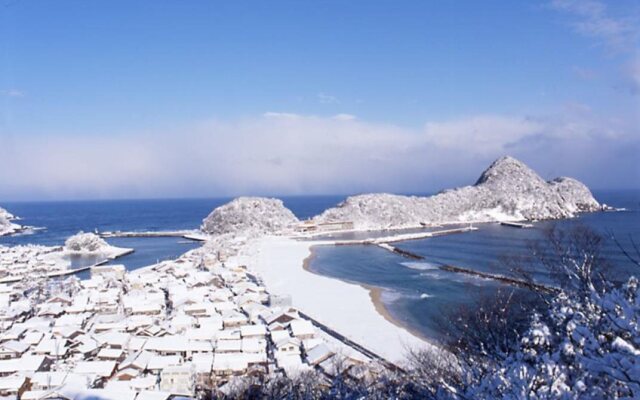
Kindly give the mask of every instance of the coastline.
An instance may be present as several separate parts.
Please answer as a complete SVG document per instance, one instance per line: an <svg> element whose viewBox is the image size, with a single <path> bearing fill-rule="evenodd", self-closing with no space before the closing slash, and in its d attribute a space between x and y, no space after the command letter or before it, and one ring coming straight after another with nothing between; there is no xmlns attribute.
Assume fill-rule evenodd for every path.
<svg viewBox="0 0 640 400"><path fill-rule="evenodd" d="M324 244L331 244L331 242L318 242L298 241L285 237L267 236L247 243L240 253L227 261L247 266L251 270L260 275L269 291L274 294L291 296L293 306L334 329L355 342L397 364L403 364L407 359L407 351L434 348L432 344L401 326L387 314L381 312L384 308L380 303L372 302L371 288L312 273L308 269L309 263L313 256L311 247Z"/></svg>
<svg viewBox="0 0 640 400"><path fill-rule="evenodd" d="M415 336L431 345L435 345L426 337L419 332L403 324L396 318L390 312L385 305L382 296L384 289L380 287L362 284L358 284L359 286L368 291L371 302L375 310L379 314L389 322L400 328L405 330ZM315 250L316 245L310 246L310 253L308 257L303 260L303 269L308 272L319 276L323 276L311 270L311 262L316 256ZM347 284L354 284L354 283L335 278L331 278ZM329 244L321 244L324 245L331 245Z"/></svg>

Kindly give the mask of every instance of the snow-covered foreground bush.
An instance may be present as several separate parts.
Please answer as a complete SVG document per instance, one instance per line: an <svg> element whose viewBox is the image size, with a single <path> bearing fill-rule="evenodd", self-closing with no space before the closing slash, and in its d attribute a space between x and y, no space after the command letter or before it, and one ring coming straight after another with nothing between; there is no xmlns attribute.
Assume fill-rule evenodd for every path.
<svg viewBox="0 0 640 400"><path fill-rule="evenodd" d="M108 243L101 238L97 235L92 233L85 233L81 232L77 234L68 238L65 242L65 250L73 252L97 252L109 247Z"/></svg>
<svg viewBox="0 0 640 400"><path fill-rule="evenodd" d="M475 398L554 399L597 399L640 398L640 333L638 324L640 320L640 287L636 278L631 278L622 288L612 288L603 294L592 292L592 297L585 301L578 300L570 294L563 292L554 299L549 314L544 319L540 316L535 316L530 328L521 340L518 350L490 371L481 382L467 389L468 394Z"/></svg>

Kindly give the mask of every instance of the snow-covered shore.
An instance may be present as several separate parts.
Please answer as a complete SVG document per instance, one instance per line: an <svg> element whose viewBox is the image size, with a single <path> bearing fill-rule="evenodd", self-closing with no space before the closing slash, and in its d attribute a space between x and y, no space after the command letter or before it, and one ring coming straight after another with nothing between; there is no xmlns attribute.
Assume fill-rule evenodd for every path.
<svg viewBox="0 0 640 400"><path fill-rule="evenodd" d="M372 295L367 288L309 272L303 268L304 261L311 255L311 246L331 243L299 241L284 237L266 236L248 242L236 256L230 258L228 262L247 266L261 277L271 293L281 295L290 295L294 306L307 314L390 361L400 364L405 361L408 349L423 349L432 346L400 326L393 323L380 313L372 302Z"/></svg>

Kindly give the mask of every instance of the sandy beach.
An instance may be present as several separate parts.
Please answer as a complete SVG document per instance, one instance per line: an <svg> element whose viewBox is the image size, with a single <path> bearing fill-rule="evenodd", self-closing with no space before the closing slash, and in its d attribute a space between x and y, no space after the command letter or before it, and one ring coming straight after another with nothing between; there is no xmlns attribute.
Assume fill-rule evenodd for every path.
<svg viewBox="0 0 640 400"><path fill-rule="evenodd" d="M305 261L311 254L311 246L331 243L301 241L280 237L264 237L249 244L242 253L228 261L247 265L262 277L266 285L273 294L290 295L294 306L351 339L392 362L402 365L409 349L427 349L431 345L393 322L379 300L379 293L364 287L311 273L303 268Z"/></svg>

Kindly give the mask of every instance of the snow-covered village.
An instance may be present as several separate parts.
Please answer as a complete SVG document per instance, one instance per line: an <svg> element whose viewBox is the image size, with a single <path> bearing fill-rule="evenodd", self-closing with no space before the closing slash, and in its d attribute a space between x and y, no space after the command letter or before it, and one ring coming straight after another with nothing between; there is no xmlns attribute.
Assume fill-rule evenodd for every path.
<svg viewBox="0 0 640 400"><path fill-rule="evenodd" d="M318 367L330 376L335 370L338 356L342 366L355 374L361 373L358 367L372 360L368 357L319 329L290 306L288 299L271 296L258 278L250 273L244 265L226 264L217 257L192 254L130 273L121 265L92 267L90 279L80 281L73 277L51 281L37 280L56 266L44 261L52 249L36 247L2 248L0 263L5 275L20 278L15 284L0 286L2 305L2 329L0 351L0 394L19 395L21 399L74 398L80 393L115 399L166 399L176 396L190 397L213 390L225 392L226 386L233 386L237 377L276 374L295 375Z"/></svg>

